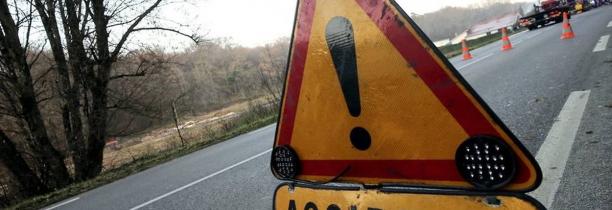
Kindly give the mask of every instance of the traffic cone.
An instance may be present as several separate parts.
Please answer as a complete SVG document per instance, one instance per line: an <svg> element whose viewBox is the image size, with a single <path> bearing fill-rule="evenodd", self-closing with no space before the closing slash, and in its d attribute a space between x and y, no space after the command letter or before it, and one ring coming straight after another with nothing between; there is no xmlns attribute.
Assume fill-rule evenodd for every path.
<svg viewBox="0 0 612 210"><path fill-rule="evenodd" d="M463 59L463 60L467 60L472 59L472 56L469 50L469 48L465 39L463 39L462 42Z"/></svg>
<svg viewBox="0 0 612 210"><path fill-rule="evenodd" d="M502 39L501 39L503 44L502 49L502 51L507 51L511 49L512 49L512 45L510 41L508 35L506 27L502 28Z"/></svg>
<svg viewBox="0 0 612 210"><path fill-rule="evenodd" d="M571 39L575 37L575 34L574 34L569 21L567 12L564 12L563 15L563 32L561 36L561 39Z"/></svg>

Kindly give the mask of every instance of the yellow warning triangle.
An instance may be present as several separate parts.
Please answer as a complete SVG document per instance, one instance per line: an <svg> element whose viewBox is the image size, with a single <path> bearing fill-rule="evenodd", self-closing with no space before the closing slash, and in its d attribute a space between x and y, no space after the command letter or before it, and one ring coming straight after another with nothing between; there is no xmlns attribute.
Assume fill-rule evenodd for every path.
<svg viewBox="0 0 612 210"><path fill-rule="evenodd" d="M509 191L529 191L538 186L542 175L534 159L476 94L426 37L394 2L382 0L300 0L298 6L290 59L273 155L271 163L273 171L278 178L290 180L294 179L317 182L340 181L374 184L389 183L450 188L502 189Z"/></svg>

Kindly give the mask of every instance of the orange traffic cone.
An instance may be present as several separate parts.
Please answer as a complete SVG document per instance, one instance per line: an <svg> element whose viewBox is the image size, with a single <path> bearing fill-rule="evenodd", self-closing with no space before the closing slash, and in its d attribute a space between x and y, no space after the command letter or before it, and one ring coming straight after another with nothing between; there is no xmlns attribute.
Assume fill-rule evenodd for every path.
<svg viewBox="0 0 612 210"><path fill-rule="evenodd" d="M465 39L463 39L462 42L463 59L463 60L467 60L472 59L472 56L469 50L469 48Z"/></svg>
<svg viewBox="0 0 612 210"><path fill-rule="evenodd" d="M563 32L561 36L561 39L571 39L575 37L575 34L574 34L569 21L567 12L564 12L563 15Z"/></svg>
<svg viewBox="0 0 612 210"><path fill-rule="evenodd" d="M512 49L512 45L510 41L508 35L506 27L502 28L502 39L501 39L503 44L502 49L502 51L507 51L511 49Z"/></svg>

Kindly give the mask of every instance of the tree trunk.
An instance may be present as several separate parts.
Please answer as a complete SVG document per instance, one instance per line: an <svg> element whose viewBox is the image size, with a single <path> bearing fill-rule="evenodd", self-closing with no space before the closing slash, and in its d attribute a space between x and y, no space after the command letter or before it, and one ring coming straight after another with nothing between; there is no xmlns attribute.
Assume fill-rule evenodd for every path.
<svg viewBox="0 0 612 210"><path fill-rule="evenodd" d="M65 165L62 154L54 148L49 139L47 133L42 117L35 98L33 90L26 88L20 98L20 103L22 107L23 116L34 139L31 143L33 151L38 155L37 159L42 173L48 175L43 179L47 179L46 184L53 188L59 188L68 185L71 180Z"/></svg>
<svg viewBox="0 0 612 210"><path fill-rule="evenodd" d="M70 150L74 166L74 179L80 181L85 180L84 171L85 171L86 163L85 159L86 157L85 140L83 135L80 114L74 114L75 107L70 105L64 105L62 108L62 114L64 129L68 146ZM77 113L78 111L78 107L76 107Z"/></svg>
<svg viewBox="0 0 612 210"><path fill-rule="evenodd" d="M21 155L17 150L14 144L4 132L0 129L0 155L0 159L4 164L11 172L17 180L22 188L21 194L27 197L42 194L48 192L49 190L29 167L26 162Z"/></svg>
<svg viewBox="0 0 612 210"><path fill-rule="evenodd" d="M175 103L175 101L172 101L171 105L173 112L173 118L175 123L175 127L176 127L178 135L180 139L182 146L185 146L185 141L182 135L179 124L179 120L177 111Z"/></svg>
<svg viewBox="0 0 612 210"><path fill-rule="evenodd" d="M102 171L103 165L103 153L106 141L107 116L108 112L107 105L107 88L108 82L104 82L104 84L97 84L91 88L92 100L92 112L89 119L90 131L87 155L87 165L85 175L88 178L92 178L98 175Z"/></svg>
<svg viewBox="0 0 612 210"><path fill-rule="evenodd" d="M66 186L70 181L70 177L64 163L63 156L53 146L50 141L36 98L33 81L30 72L30 68L26 59L25 51L21 45L18 28L13 20L6 1L0 1L0 21L4 34L2 46L7 48L11 62L9 65L17 71L19 75L16 83L20 91L19 96L19 102L23 118L33 139L31 142L33 150L41 172L43 181L50 187L54 188Z"/></svg>
<svg viewBox="0 0 612 210"><path fill-rule="evenodd" d="M40 0L36 0L34 3L42 22L49 42L52 50L53 56L60 81L58 82L61 95L66 104L64 111L64 127L69 127L70 133L66 133L67 143L70 149L75 169L75 178L78 180L84 180L85 176L83 173L87 164L83 159L87 156L86 151L86 140L83 133L82 116L79 107L80 107L79 92L80 88L78 83L80 78L75 72L79 71L80 67L79 63L73 60L79 60L80 56L84 56L84 51L77 53L73 52L79 45L72 44L81 36L72 37L73 33L66 33L66 37L71 37L69 45L70 52L79 56L71 57L71 64L74 82L70 81L70 73L68 63L64 52L58 24L56 16L55 1L48 1L44 2ZM78 20L69 20L66 24L71 23Z"/></svg>
<svg viewBox="0 0 612 210"><path fill-rule="evenodd" d="M87 161L83 159L87 158L87 142L85 138L84 129L82 123L83 115L81 112L80 100L82 95L82 86L87 87L85 79L86 75L88 59L86 57L87 53L83 44L84 39L79 27L79 18L76 11L77 3L72 0L65 0L65 12L63 5L59 7L64 25L65 36L70 38L68 41L68 54L70 55L68 60L71 72L74 82L67 95L68 110L70 114L70 125L72 125L72 138L68 139L71 148L73 160L75 164L75 178L78 180L84 180L88 178L87 173Z"/></svg>
<svg viewBox="0 0 612 210"><path fill-rule="evenodd" d="M87 166L86 177L91 178L96 176L102 171L103 165L103 154L106 138L107 119L108 111L107 107L108 99L107 92L110 79L110 73L112 65L114 61L109 50L109 33L107 30L109 18L105 13L106 11L105 2L102 0L92 0L92 20L94 24L97 37L95 44L98 54L96 61L95 76L87 79L94 81L89 89L91 96L91 113L89 117L89 134L87 150Z"/></svg>

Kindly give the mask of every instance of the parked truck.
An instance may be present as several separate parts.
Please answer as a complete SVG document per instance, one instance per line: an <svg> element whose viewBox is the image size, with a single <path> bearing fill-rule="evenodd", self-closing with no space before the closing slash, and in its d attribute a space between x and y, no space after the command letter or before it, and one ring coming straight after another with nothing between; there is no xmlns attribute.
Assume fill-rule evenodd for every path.
<svg viewBox="0 0 612 210"><path fill-rule="evenodd" d="M569 17L569 11L572 9L565 2L567 1L551 0L545 0L540 2L540 5L533 5L533 8L525 14L519 20L519 25L527 28L530 30L536 29L540 26L544 26L550 23L559 23L563 21L563 13L568 11L568 19Z"/></svg>

